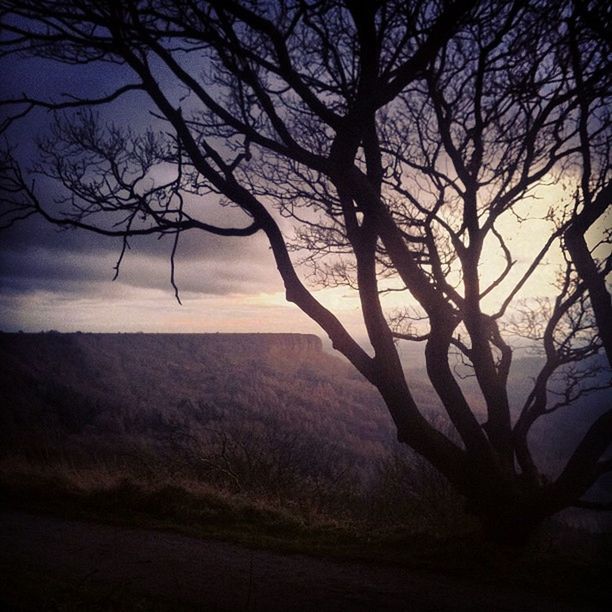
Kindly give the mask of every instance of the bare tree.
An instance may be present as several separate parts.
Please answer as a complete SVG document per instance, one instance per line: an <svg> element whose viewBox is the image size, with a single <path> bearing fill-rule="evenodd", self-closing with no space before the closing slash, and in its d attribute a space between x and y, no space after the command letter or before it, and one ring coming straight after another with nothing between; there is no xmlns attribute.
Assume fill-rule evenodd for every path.
<svg viewBox="0 0 612 612"><path fill-rule="evenodd" d="M8 150L3 156L1 188L4 226L36 213L55 223L124 238L141 234L168 234L176 243L183 231L200 230L224 236L267 235L288 299L320 325L335 346L380 392L396 425L399 438L433 464L466 497L488 531L501 539L526 535L546 517L566 507L584 504L583 495L612 466L605 454L612 436L612 410L598 417L554 480L543 477L532 457L526 435L538 418L596 388L587 366L603 347L610 358L611 304L604 280L610 269L608 236L594 244L587 233L600 222L610 203L608 100L609 76L605 2L497 1L261 2L184 0L172 3L155 1L1 1L3 56L24 54L70 65L117 64L119 74L132 74L113 90L52 100L21 96L3 100L5 132L36 108L50 109L56 118L49 136L40 143L42 158L36 170L64 187L59 212L48 205ZM344 284L357 289L371 349L362 347L299 277L290 249L298 249L320 284ZM422 414L401 366L397 342L424 342L428 375L459 437L453 440ZM512 415L507 386L513 355L510 339L523 334L540 344L545 361L519 414ZM150 130L140 133L100 122L94 110L133 92L146 95L155 110ZM556 297L544 308L517 307L522 290L552 248L566 252ZM542 237L539 251L518 277L511 274L518 263L503 228L508 218L528 224L535 214L548 220L549 234ZM481 415L470 402L450 365L453 351L469 365L481 391L487 414ZM235 204L245 223L233 227L214 225L196 200ZM573 197L541 211L536 200L550 187L563 185ZM407 310L390 312L384 303L389 291L404 292ZM551 376L567 369L563 402L550 394ZM495 251L505 261L490 278L483 277L482 262ZM283 236L277 213L293 219L296 236ZM496 306L486 308L484 302L494 296Z"/></svg>

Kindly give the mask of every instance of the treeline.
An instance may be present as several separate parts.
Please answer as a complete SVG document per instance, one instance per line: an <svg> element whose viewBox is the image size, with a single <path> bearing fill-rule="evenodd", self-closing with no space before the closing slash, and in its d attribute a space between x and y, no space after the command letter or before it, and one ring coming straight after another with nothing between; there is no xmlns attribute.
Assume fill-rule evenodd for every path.
<svg viewBox="0 0 612 612"><path fill-rule="evenodd" d="M363 520L370 517L426 521L436 495L451 495L442 479L397 443L392 422L376 392L346 363L323 352L318 339L296 335L193 335L1 334L0 353L4 366L0 375L0 439L3 470L90 470L110 469L140 483L197 481L232 495L245 496L293 510L304 516L323 515ZM417 387L423 403L433 411L435 404L425 387Z"/></svg>
<svg viewBox="0 0 612 612"><path fill-rule="evenodd" d="M202 483L231 495L246 496L305 513L324 513L336 516L371 516L391 522L414 518L434 524L431 512L456 514L458 502L437 472L397 443L392 421L376 392L346 362L324 352L317 337L286 334L209 334L205 335L135 334L47 334L0 334L0 469L8 479L19 472L87 473L112 472L114 477L151 485L161 481ZM540 451L553 461L570 449L582 426L605 405L605 395L583 397L576 405L552 415L553 425L540 427ZM407 373L421 407L451 436L452 432L441 415L433 392L420 381L418 369ZM529 387L533 363L517 360L513 372L513 400L517 406ZM480 400L472 378L462 383L474 406Z"/></svg>

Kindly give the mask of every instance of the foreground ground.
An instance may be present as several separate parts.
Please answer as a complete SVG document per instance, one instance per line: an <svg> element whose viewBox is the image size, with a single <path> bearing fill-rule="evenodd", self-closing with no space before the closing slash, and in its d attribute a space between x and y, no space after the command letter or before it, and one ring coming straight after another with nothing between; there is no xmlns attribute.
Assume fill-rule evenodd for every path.
<svg viewBox="0 0 612 612"><path fill-rule="evenodd" d="M178 610L185 609L220 610L405 610L416 611L479 610L485 611L606 610L606 604L584 603L566 595L540 593L488 581L486 577L454 577L377 564L339 561L251 549L232 544L149 529L112 526L5 510L0 513L0 604L3 609L28 610Z"/></svg>

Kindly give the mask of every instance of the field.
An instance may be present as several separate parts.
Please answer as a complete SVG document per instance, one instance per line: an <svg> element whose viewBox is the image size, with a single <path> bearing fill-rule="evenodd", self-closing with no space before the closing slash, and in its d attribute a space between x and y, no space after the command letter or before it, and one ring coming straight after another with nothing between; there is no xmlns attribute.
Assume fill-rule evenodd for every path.
<svg viewBox="0 0 612 612"><path fill-rule="evenodd" d="M182 335L46 333L42 334L0 334L0 403L0 481L5 507L122 525L177 530L193 536L229 540L250 546L336 558L377 560L465 575L478 570L488 560L506 577L539 589L548 585L597 595L610 550L609 536L589 533L583 527L602 529L603 524L578 514L571 526L554 521L546 524L519 564L500 560L499 552L478 539L476 524L465 510L463 501L431 467L397 443L390 418L372 388L345 362L324 351L317 337L286 334L236 334ZM581 423L561 422L556 439L543 437L542 451L567 448ZM426 413L451 433L438 410L436 400L425 383L415 382L417 396ZM572 580L559 579L570 571ZM418 369L408 373L418 380ZM590 410L601 409L591 401Z"/></svg>

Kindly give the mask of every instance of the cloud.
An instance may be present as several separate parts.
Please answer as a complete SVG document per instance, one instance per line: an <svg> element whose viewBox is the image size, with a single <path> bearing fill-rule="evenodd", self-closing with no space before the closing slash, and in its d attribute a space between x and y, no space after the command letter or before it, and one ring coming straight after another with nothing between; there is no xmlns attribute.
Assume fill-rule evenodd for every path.
<svg viewBox="0 0 612 612"><path fill-rule="evenodd" d="M118 279L112 283L113 269L121 249L121 240L80 231L60 231L40 218L31 218L0 235L0 328L124 329L146 328L161 331L164 324L175 330L179 320L188 329L198 329L203 315L227 330L230 319L243 329L256 330L263 320L271 320L261 302L261 296L283 293L283 288L264 236L258 235L246 238L224 238L196 231L183 234L177 251L175 274L184 308L178 307L170 282L170 264L171 240L148 237L131 239ZM110 92L117 84L126 80L125 68L115 66L61 66L38 59L15 62L0 58L4 90L18 96L23 93L48 100L60 99L64 92L87 96ZM36 110L10 127L10 138L17 146L16 154L27 168L36 164L35 138L46 133L50 120L49 113ZM138 131L156 121L148 111L151 106L139 93L133 93L100 110L102 121L129 125ZM195 198L187 195L185 206L200 219L222 226L247 226L250 220L235 208L218 206L218 197ZM48 210L55 209L59 186L39 175L36 181L36 193ZM282 317L274 326L290 326L294 307L276 305L273 313Z"/></svg>
<svg viewBox="0 0 612 612"><path fill-rule="evenodd" d="M96 297L67 295L57 291L39 290L12 296L0 294L0 329L6 331L24 330L30 332L54 329L59 331L128 332L249 332L272 332L321 333L317 326L294 306L288 303L276 303L275 294L239 295L183 295L183 306L179 305L168 292L157 289L139 289L115 284L111 286L103 299Z"/></svg>
<svg viewBox="0 0 612 612"><path fill-rule="evenodd" d="M54 227L37 219L32 219L2 236L8 239L0 241L0 286L2 293L0 308L0 329L36 329L59 328L63 321L74 329L126 329L126 325L136 326L140 323L125 314L146 310L152 318L146 325L161 332L159 320L176 329L174 321L186 317L185 310L176 310L177 304L170 281L170 254L173 243L168 239L157 240L151 237L130 240L131 249L126 252L118 279L113 283L114 268L121 249L121 242L82 231L57 232ZM249 296L282 291L282 285L272 256L263 235L244 238L227 238L215 236L200 231L181 237L175 261L175 276L184 305L202 301L200 307L229 311ZM238 317L242 326L250 317L253 329L257 330L257 317L243 314ZM213 302L205 300L211 297L220 298ZM156 324L154 312L158 308Z"/></svg>
<svg viewBox="0 0 612 612"><path fill-rule="evenodd" d="M40 290L96 294L96 285L100 285L99 292L113 276L119 253L119 248L109 249L93 246L86 250L31 244L21 251L3 250L0 254L0 282L4 291L25 293ZM278 289L279 282L272 257L260 240L246 239L225 239L205 248L206 254L191 255L178 250L175 262L175 274L177 283L183 291L199 294L215 294L248 293ZM141 250L135 245L126 253L120 268L117 284L145 288L170 289L170 244L160 245L156 252ZM203 234L201 239L206 242L207 236Z"/></svg>

